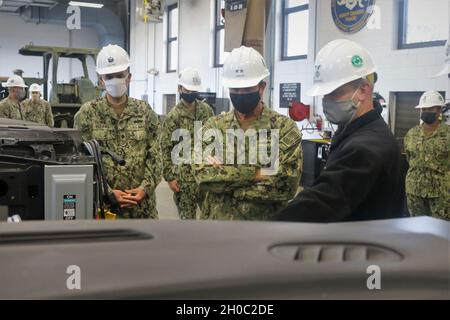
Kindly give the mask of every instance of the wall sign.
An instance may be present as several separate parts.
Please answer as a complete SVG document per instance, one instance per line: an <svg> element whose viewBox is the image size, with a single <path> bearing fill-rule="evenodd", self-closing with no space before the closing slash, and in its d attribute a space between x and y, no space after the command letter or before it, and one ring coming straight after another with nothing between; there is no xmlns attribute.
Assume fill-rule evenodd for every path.
<svg viewBox="0 0 450 320"><path fill-rule="evenodd" d="M300 102L301 100L301 84L299 83L281 83L280 86L280 108L289 108L291 102L296 101Z"/></svg>
<svg viewBox="0 0 450 320"><path fill-rule="evenodd" d="M375 0L332 0L331 3L332 16L335 23L338 28L343 32L352 34L358 32L365 27L370 16L371 16Z"/></svg>

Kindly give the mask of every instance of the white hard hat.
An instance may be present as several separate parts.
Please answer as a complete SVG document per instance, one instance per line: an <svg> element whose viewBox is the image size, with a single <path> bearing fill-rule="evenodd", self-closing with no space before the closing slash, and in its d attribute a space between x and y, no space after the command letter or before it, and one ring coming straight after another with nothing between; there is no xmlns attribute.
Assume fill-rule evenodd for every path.
<svg viewBox="0 0 450 320"><path fill-rule="evenodd" d="M29 92L38 92L40 93L41 91L40 86L38 84L34 83L30 86Z"/></svg>
<svg viewBox="0 0 450 320"><path fill-rule="evenodd" d="M9 88L14 87L18 87L25 88L29 87L24 83L24 81L21 76L16 75L14 75L9 78L8 79L5 86Z"/></svg>
<svg viewBox="0 0 450 320"><path fill-rule="evenodd" d="M418 106L414 107L417 109L421 109L434 107L438 106L443 108L446 104L445 105L445 100L439 92L435 91L427 91L422 95Z"/></svg>
<svg viewBox="0 0 450 320"><path fill-rule="evenodd" d="M450 40L448 40L445 47L446 49L446 54L445 65L441 72L436 75L437 77L450 74Z"/></svg>
<svg viewBox="0 0 450 320"><path fill-rule="evenodd" d="M96 70L99 75L111 74L126 71L130 66L130 59L128 53L124 49L117 45L109 45L102 48L98 55L97 60L97 66Z"/></svg>
<svg viewBox="0 0 450 320"><path fill-rule="evenodd" d="M315 64L314 86L306 92L310 96L323 96L328 94L348 83L367 76L376 72L376 68L374 64L373 60L368 51L358 44L352 41L343 39L337 39L329 43L319 51Z"/></svg>
<svg viewBox="0 0 450 320"><path fill-rule="evenodd" d="M179 74L178 82L178 86L179 85L190 91L194 91L197 92L202 90L201 84L202 84L201 78L197 70L193 68L188 68L184 70Z"/></svg>
<svg viewBox="0 0 450 320"><path fill-rule="evenodd" d="M270 74L263 57L255 49L248 47L242 46L239 48L234 49L224 62L223 73L223 86L229 88L247 88L256 86L263 80L269 76Z"/></svg>

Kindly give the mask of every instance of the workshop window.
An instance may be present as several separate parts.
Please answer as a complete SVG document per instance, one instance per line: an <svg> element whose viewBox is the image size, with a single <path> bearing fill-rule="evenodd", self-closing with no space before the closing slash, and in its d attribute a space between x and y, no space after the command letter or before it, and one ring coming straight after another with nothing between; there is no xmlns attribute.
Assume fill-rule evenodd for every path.
<svg viewBox="0 0 450 320"><path fill-rule="evenodd" d="M282 31L282 60L292 60L307 59L309 36L309 0L283 0L282 3L283 8Z"/></svg>
<svg viewBox="0 0 450 320"><path fill-rule="evenodd" d="M178 58L178 21L179 23L178 14L178 8L177 3L168 7L167 32L167 71L168 73L172 72L176 72L177 68Z"/></svg>
<svg viewBox="0 0 450 320"><path fill-rule="evenodd" d="M224 62L224 52L225 36L225 32L224 19L222 15L223 10L225 10L225 0L215 0L215 17L214 40L214 67L222 67Z"/></svg>
<svg viewBox="0 0 450 320"><path fill-rule="evenodd" d="M400 0L399 32L399 49L425 48L426 47L443 46L449 35L449 1L435 0Z"/></svg>

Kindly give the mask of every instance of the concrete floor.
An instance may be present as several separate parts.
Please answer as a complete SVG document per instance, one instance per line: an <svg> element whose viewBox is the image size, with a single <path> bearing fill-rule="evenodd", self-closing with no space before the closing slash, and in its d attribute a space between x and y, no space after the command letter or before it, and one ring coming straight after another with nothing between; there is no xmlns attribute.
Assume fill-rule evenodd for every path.
<svg viewBox="0 0 450 320"><path fill-rule="evenodd" d="M166 181L163 180L159 185L156 190L156 194L157 208L159 215L160 220L179 220L177 209L173 199L173 193L170 189Z"/></svg>
<svg viewBox="0 0 450 320"><path fill-rule="evenodd" d="M157 208L159 215L159 220L179 220L178 211L173 199L173 193L170 189L166 181L162 180L162 181L158 186L156 190L156 194ZM197 219L199 219L201 214L200 210L197 206Z"/></svg>

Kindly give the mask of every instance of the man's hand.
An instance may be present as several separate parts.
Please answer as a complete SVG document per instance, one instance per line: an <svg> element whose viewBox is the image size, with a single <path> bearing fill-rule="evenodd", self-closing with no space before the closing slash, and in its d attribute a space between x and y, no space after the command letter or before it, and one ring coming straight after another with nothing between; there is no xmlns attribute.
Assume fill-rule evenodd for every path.
<svg viewBox="0 0 450 320"><path fill-rule="evenodd" d="M129 205L127 203L124 207L122 207L127 209L132 208L136 206L142 202L146 197L147 195L143 188L137 188L136 189L126 190L124 191L128 194L122 197L124 199L131 202ZM131 203L136 203L132 206Z"/></svg>
<svg viewBox="0 0 450 320"><path fill-rule="evenodd" d="M112 191L117 201L122 209L125 208L132 208L136 206L137 206L138 202L134 200L126 199L128 198L125 198L130 196L130 194L119 190L114 190Z"/></svg>
<svg viewBox="0 0 450 320"><path fill-rule="evenodd" d="M257 169L256 172L255 179L253 179L257 182L261 182L265 180L267 180L267 176L263 175L262 176L261 169Z"/></svg>
<svg viewBox="0 0 450 320"><path fill-rule="evenodd" d="M168 184L171 190L175 193L181 192L180 191L180 189L178 184L176 180L175 180L168 182Z"/></svg>

